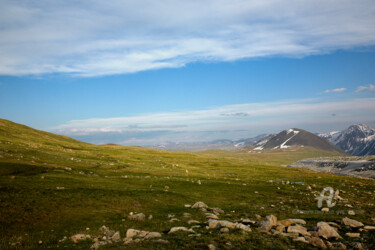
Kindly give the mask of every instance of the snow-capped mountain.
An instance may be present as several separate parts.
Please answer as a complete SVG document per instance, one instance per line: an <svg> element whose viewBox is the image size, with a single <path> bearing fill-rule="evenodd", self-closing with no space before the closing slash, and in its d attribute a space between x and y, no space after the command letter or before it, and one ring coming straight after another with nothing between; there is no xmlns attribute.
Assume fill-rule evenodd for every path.
<svg viewBox="0 0 375 250"><path fill-rule="evenodd" d="M375 155L375 128L369 126L364 124L351 125L347 130L341 131L336 131L328 133L323 134L319 134L319 136L329 141L349 154L359 156L371 155Z"/></svg>
<svg viewBox="0 0 375 250"><path fill-rule="evenodd" d="M255 146L254 150L273 149L286 149L292 146L308 146L324 150L331 151L341 151L341 150L320 137L302 129L293 128L291 129L285 130L276 135L274 134L269 135L263 138L253 145Z"/></svg>

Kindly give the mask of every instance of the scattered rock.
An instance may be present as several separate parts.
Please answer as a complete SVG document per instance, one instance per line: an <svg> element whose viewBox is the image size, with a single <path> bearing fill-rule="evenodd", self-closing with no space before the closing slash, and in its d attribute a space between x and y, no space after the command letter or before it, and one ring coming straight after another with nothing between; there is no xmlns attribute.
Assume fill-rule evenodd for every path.
<svg viewBox="0 0 375 250"><path fill-rule="evenodd" d="M173 219L169 220L170 223L178 221L180 221L180 220L176 218L171 218Z"/></svg>
<svg viewBox="0 0 375 250"><path fill-rule="evenodd" d="M199 201L197 202L192 206L190 207L193 208L203 208L207 209L209 207L203 202Z"/></svg>
<svg viewBox="0 0 375 250"><path fill-rule="evenodd" d="M148 216L148 220L151 220L153 217L154 216L150 215Z"/></svg>
<svg viewBox="0 0 375 250"><path fill-rule="evenodd" d="M157 232L150 232L143 238L147 239L160 238L162 237L161 233Z"/></svg>
<svg viewBox="0 0 375 250"><path fill-rule="evenodd" d="M355 214L356 213L352 210L350 210L346 213L349 215L350 215L354 216Z"/></svg>
<svg viewBox="0 0 375 250"><path fill-rule="evenodd" d="M200 222L196 220L190 220L187 222L190 226L190 224L200 224Z"/></svg>
<svg viewBox="0 0 375 250"><path fill-rule="evenodd" d="M109 244L105 241L100 241L96 242L89 248L95 250L102 246L107 245L105 244Z"/></svg>
<svg viewBox="0 0 375 250"><path fill-rule="evenodd" d="M326 246L324 242L324 241L317 237L311 237L308 241L308 243L314 246L322 248L326 248Z"/></svg>
<svg viewBox="0 0 375 250"><path fill-rule="evenodd" d="M209 250L216 250L216 248L214 244L209 244L208 246Z"/></svg>
<svg viewBox="0 0 375 250"><path fill-rule="evenodd" d="M324 222L319 222L317 223L318 231L319 236L320 236L326 239L333 238L339 239L342 238L337 232L335 229L336 228L331 227L328 223Z"/></svg>
<svg viewBox="0 0 375 250"><path fill-rule="evenodd" d="M338 242L336 243L332 243L332 244L331 248L336 249L347 249L346 245L342 244L344 243Z"/></svg>
<svg viewBox="0 0 375 250"><path fill-rule="evenodd" d="M360 238L360 233L346 233L345 235L351 238Z"/></svg>
<svg viewBox="0 0 375 250"><path fill-rule="evenodd" d="M211 209L213 212L214 213L217 215L222 214L225 212L220 208L211 208Z"/></svg>
<svg viewBox="0 0 375 250"><path fill-rule="evenodd" d="M369 230L375 230L375 226L364 226L364 229Z"/></svg>
<svg viewBox="0 0 375 250"><path fill-rule="evenodd" d="M305 241L307 240L303 237L298 237L292 240L294 241L298 241L306 243L308 243L308 241Z"/></svg>
<svg viewBox="0 0 375 250"><path fill-rule="evenodd" d="M364 226L363 223L360 222L346 217L342 219L341 223L346 226L349 226L353 228L363 227Z"/></svg>
<svg viewBox="0 0 375 250"><path fill-rule="evenodd" d="M71 240L75 243L79 242L80 241L88 239L91 239L91 236L90 235L82 234L77 234L72 236L71 235Z"/></svg>
<svg viewBox="0 0 375 250"><path fill-rule="evenodd" d="M358 242L355 242L351 244L352 248L356 250L364 250L364 248L362 244Z"/></svg>
<svg viewBox="0 0 375 250"><path fill-rule="evenodd" d="M153 242L158 243L165 244L169 244L169 241L161 239L156 239L158 240L153 240Z"/></svg>
<svg viewBox="0 0 375 250"><path fill-rule="evenodd" d="M126 233L126 238L143 238L150 232L146 231L139 230L133 229L128 229Z"/></svg>
<svg viewBox="0 0 375 250"><path fill-rule="evenodd" d="M191 208L191 205L189 204L185 204L184 207L189 208Z"/></svg>
<svg viewBox="0 0 375 250"><path fill-rule="evenodd" d="M128 216L128 219L132 220L143 221L145 220L146 216L142 213L137 213L139 214L135 214Z"/></svg>
<svg viewBox="0 0 375 250"><path fill-rule="evenodd" d="M194 230L190 229L189 229L185 227L179 226L181 227L172 227L168 233L169 234L181 231L184 232L190 232L195 233Z"/></svg>
<svg viewBox="0 0 375 250"><path fill-rule="evenodd" d="M183 217L187 218L192 216L190 215L192 214L184 212L183 215Z"/></svg>
<svg viewBox="0 0 375 250"><path fill-rule="evenodd" d="M283 220L277 221L277 224L280 224L284 226L288 227L294 224L296 224L305 225L306 223L307 222L301 219L285 219L287 220Z"/></svg>
<svg viewBox="0 0 375 250"><path fill-rule="evenodd" d="M121 241L121 239L119 231L116 232L112 235L111 240L113 240L115 242Z"/></svg>
<svg viewBox="0 0 375 250"><path fill-rule="evenodd" d="M215 220L219 219L217 215L210 213L206 213L206 218L209 219L217 219Z"/></svg>
<svg viewBox="0 0 375 250"><path fill-rule="evenodd" d="M292 232L300 234L304 236L311 236L311 235L307 230L305 227L298 225L294 226L290 226L287 228L287 232L290 233L294 233Z"/></svg>

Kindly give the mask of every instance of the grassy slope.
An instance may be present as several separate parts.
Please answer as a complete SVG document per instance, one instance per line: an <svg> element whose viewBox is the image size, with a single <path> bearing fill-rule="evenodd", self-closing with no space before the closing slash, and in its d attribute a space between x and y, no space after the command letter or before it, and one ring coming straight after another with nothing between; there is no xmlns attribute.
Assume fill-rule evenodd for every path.
<svg viewBox="0 0 375 250"><path fill-rule="evenodd" d="M36 247L39 240L43 241L45 247L65 246L71 249L73 245L69 240L59 244L58 240L79 232L84 232L86 227L91 228L90 233L95 234L98 228L104 224L112 229L120 230L122 237L128 228L133 228L163 232L174 226L186 226L186 220L182 216L183 211L192 213L192 218L204 221L204 214L185 208L183 204L192 204L200 199L210 206L223 208L230 215L220 217L233 221L242 218L254 218L255 214L265 215L273 214L280 218L305 218L311 226L318 221L340 219L344 215L330 214L296 214L296 209L317 211L314 196L306 189L307 185L316 185L312 190L320 192L327 185L347 192L341 196L349 199L354 208L363 212L353 217L370 225L370 218L375 216L373 200L375 186L373 181L312 172L307 170L279 167L303 158L319 156L328 156L333 154L308 148L293 152L278 152L258 154L249 154L244 152L210 151L200 153L172 152L134 147L126 147L113 145L97 146L80 142L69 138L35 130L4 120L0 121L0 248L8 248L10 242L20 241L23 249ZM297 243L285 238L269 236L255 232L245 235L235 231L227 235L221 235L215 229L210 232L200 228L203 237L163 236L172 243L166 246L153 244L152 247L184 248L199 247L215 242L222 248L228 247L225 243L230 241L235 248L274 248L307 247L302 243ZM153 215L153 219L142 222L134 222L126 219L127 214L135 211ZM175 214L182 222L168 223L167 214ZM375 234L364 234L364 241L373 245ZM150 241L128 246L146 249L150 247ZM297 183L293 185L282 185L281 180L289 180ZM85 248L89 247L90 242L83 242L74 246ZM340 203L334 208L338 210L348 210ZM58 191L56 187L65 187ZM165 186L169 187L167 192Z"/></svg>

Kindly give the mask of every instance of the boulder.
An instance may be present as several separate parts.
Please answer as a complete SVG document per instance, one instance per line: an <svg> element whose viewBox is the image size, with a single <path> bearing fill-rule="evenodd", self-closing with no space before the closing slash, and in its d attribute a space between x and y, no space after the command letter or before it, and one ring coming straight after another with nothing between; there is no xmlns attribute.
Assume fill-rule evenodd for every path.
<svg viewBox="0 0 375 250"><path fill-rule="evenodd" d="M339 239L342 238L335 229L336 228L331 227L328 223L324 222L319 222L317 223L318 231L319 236L320 236L326 239L333 238Z"/></svg>
<svg viewBox="0 0 375 250"><path fill-rule="evenodd" d="M364 224L358 221L357 221L346 217L342 219L341 222L343 225L348 226L354 228L363 227L364 225Z"/></svg>

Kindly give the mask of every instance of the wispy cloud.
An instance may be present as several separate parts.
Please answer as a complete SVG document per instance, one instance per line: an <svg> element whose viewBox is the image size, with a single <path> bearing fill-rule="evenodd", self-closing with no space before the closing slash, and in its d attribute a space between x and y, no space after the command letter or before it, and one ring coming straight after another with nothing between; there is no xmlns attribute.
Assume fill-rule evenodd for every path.
<svg viewBox="0 0 375 250"><path fill-rule="evenodd" d="M370 84L367 86L361 86L357 87L356 91L354 92L369 91L373 93L375 93L375 85Z"/></svg>
<svg viewBox="0 0 375 250"><path fill-rule="evenodd" d="M303 56L350 48L375 44L375 6L372 0L353 1L349 0L334 1L316 0L291 0L287 2L280 0L248 1L244 0L213 0L191 1L174 0L156 1L149 0L109 1L92 0L74 1L25 1L2 0L0 4L0 74L9 75L64 73L82 76L91 76L129 73L153 69L179 67L195 61L228 61L273 55L290 56Z"/></svg>
<svg viewBox="0 0 375 250"><path fill-rule="evenodd" d="M187 141L203 141L226 138L242 138L254 136L262 133L275 132L286 128L299 126L314 132L325 130L329 124L337 129L353 123L373 121L375 116L375 98L361 98L341 101L330 101L319 99L294 100L278 102L260 103L252 103L224 106L207 109L176 112L159 113L125 117L105 118L97 118L82 120L73 120L50 129L55 132L82 139L94 142L100 137L100 142L114 142L127 144L128 140L158 143L166 141Z"/></svg>
<svg viewBox="0 0 375 250"><path fill-rule="evenodd" d="M333 93L342 92L348 90L345 88L335 88L337 89L327 90L326 90L323 92L321 93Z"/></svg>

